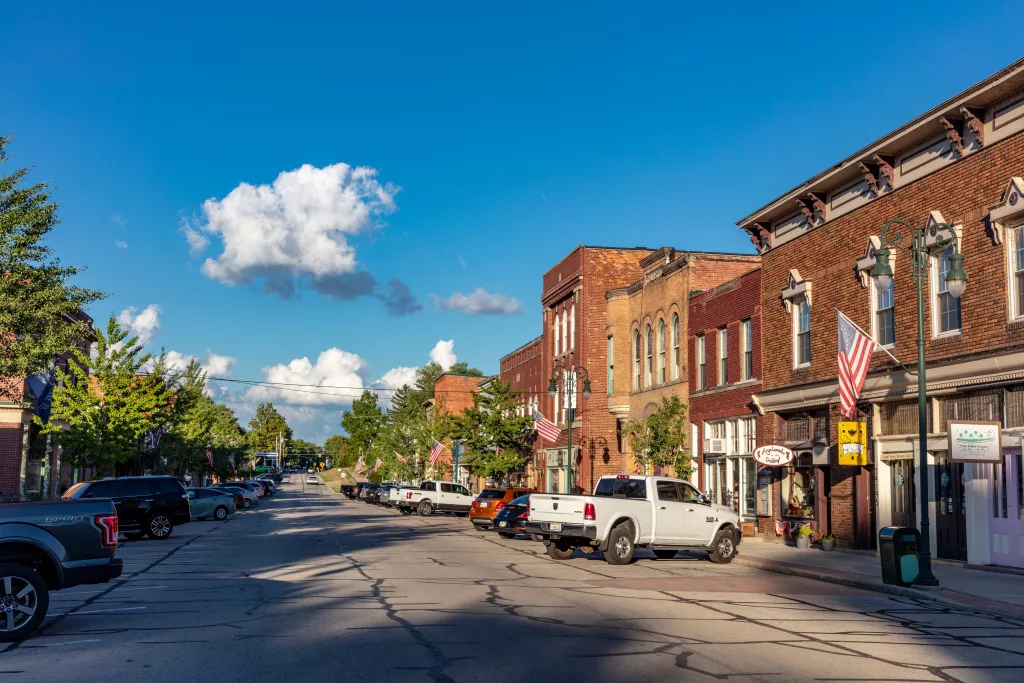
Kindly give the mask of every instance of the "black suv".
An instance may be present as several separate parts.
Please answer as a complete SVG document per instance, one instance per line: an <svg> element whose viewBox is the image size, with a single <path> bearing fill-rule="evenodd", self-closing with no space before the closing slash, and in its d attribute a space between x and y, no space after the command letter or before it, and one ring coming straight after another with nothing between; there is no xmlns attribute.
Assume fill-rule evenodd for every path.
<svg viewBox="0 0 1024 683"><path fill-rule="evenodd" d="M114 502L118 518L119 530L130 540L137 540L147 533L153 539L161 540L169 537L175 525L188 523L191 518L187 493L184 487L176 478L168 476L137 476L78 483L67 491L61 498L72 499L108 498Z"/></svg>

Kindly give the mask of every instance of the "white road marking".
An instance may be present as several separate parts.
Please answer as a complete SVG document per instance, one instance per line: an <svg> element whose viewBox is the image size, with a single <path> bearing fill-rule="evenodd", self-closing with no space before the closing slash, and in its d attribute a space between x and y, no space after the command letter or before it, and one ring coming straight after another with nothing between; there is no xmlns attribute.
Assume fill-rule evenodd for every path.
<svg viewBox="0 0 1024 683"><path fill-rule="evenodd" d="M70 645L88 643L101 642L101 639L88 639L86 640L82 640L62 642L57 643L39 644L33 643L32 646L35 647L48 647Z"/></svg>

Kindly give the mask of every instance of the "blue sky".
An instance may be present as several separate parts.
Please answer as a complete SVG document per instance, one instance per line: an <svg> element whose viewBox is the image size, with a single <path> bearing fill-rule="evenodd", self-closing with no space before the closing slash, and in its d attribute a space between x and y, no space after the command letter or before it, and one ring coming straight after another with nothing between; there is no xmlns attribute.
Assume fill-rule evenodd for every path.
<svg viewBox="0 0 1024 683"><path fill-rule="evenodd" d="M973 13L962 2L894 3L875 9L819 3L735 3L688 8L681 3L638 5L622 3L176 3L173 12L160 6L52 2L38 9L27 3L5 8L0 129L15 133L10 166L33 166L33 179L53 181L63 220L51 242L65 262L89 266L80 282L112 294L89 312L99 320L134 307L126 321L155 304L138 324L151 333L149 345L204 359L237 378L261 380L272 367L308 357L271 377L372 384L393 369L422 365L440 340L453 340L457 358L495 373L499 356L539 333L541 274L578 243L748 252L749 242L734 221L891 129L1020 57L1019 12L1010 2ZM225 394L242 414L263 397L285 405L298 434L318 440L335 431L341 407L320 397L269 393ZM255 224L281 237L289 252L266 263ZM191 254L184 226L209 243L203 253ZM374 169L377 175L356 180L335 164ZM247 197L243 183L265 187ZM310 164L306 177L290 172Z"/></svg>

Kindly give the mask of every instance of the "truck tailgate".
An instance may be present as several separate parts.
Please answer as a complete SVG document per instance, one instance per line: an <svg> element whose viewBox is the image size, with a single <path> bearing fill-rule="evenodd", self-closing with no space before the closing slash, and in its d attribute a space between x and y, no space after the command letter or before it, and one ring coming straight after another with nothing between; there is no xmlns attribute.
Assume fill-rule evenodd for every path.
<svg viewBox="0 0 1024 683"><path fill-rule="evenodd" d="M529 501L529 522L553 522L567 524L584 524L584 508L585 496L562 494L531 494Z"/></svg>

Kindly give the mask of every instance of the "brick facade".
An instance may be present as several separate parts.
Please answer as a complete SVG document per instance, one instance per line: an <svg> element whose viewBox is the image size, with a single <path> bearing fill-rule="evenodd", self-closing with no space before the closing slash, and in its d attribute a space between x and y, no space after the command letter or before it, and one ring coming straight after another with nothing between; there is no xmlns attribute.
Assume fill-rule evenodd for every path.
<svg viewBox="0 0 1024 683"><path fill-rule="evenodd" d="M544 362L543 349L543 337L539 336L503 357L499 360L499 380L510 385L513 390L521 394L523 415L532 416L532 406L539 406L541 397L545 396L550 375ZM533 446L533 452L525 472L526 485L535 488L541 484L537 464L543 452L543 442L538 437Z"/></svg>
<svg viewBox="0 0 1024 683"><path fill-rule="evenodd" d="M461 414L463 410L473 406L473 393L479 391L479 385L487 379L483 377L459 375L444 373L434 382L434 402L433 409L434 415L439 416L449 414ZM437 463L444 471L451 472L452 464L451 441L445 438L443 442L447 448L442 453Z"/></svg>

